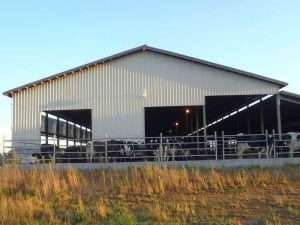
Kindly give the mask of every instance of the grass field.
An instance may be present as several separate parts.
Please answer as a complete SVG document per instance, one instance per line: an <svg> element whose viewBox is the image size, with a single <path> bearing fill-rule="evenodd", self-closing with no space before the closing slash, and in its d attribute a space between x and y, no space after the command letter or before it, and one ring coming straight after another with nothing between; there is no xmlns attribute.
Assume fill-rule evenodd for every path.
<svg viewBox="0 0 300 225"><path fill-rule="evenodd" d="M115 225L128 224L205 224L209 225L228 224L236 225L247 224L251 225L260 224L270 225L289 224L300 224L300 166L295 166L273 169L262 169L258 168L227 170L204 170L193 168L167 168L146 166L142 168L123 170L86 171L43 169L22 170L15 166L0 168L0 220L2 225L17 224L110 224Z"/></svg>

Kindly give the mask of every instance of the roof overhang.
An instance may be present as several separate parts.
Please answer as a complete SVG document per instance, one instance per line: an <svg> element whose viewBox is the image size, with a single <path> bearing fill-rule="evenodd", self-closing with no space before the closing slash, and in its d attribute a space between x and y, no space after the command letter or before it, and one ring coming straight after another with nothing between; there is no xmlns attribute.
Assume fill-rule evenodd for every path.
<svg viewBox="0 0 300 225"><path fill-rule="evenodd" d="M52 80L58 79L65 76L70 75L81 70L111 61L128 55L143 51L148 51L169 56L188 61L201 64L206 66L211 67L240 75L246 76L255 79L270 83L277 85L282 88L288 85L288 83L270 78L260 75L230 67L219 64L214 63L200 59L161 49L152 47L144 45L138 47L127 50L95 61L67 70L47 77L15 88L8 90L2 94L12 98L13 93L19 92L25 89L33 87Z"/></svg>
<svg viewBox="0 0 300 225"><path fill-rule="evenodd" d="M283 102L284 101L292 103L299 104L300 106L300 95L298 94L286 91L280 91L280 98Z"/></svg>

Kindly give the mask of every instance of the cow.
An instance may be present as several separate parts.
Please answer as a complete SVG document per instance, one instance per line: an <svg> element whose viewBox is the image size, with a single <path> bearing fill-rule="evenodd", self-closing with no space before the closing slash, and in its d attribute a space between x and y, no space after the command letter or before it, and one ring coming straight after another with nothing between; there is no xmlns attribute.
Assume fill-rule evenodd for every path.
<svg viewBox="0 0 300 225"><path fill-rule="evenodd" d="M172 159L173 159L175 155L175 160L188 160L192 159L192 155L195 155L197 148L196 149L197 144L193 142L190 138L181 138L178 137L171 139L170 154L172 155Z"/></svg>
<svg viewBox="0 0 300 225"><path fill-rule="evenodd" d="M94 153L95 155L94 141L88 141L86 145L86 155L87 161L91 163L92 161L93 163Z"/></svg>
<svg viewBox="0 0 300 225"><path fill-rule="evenodd" d="M150 145L148 145L144 142L133 141L129 141L125 143L123 147L124 148L123 152L124 151L125 156L129 157L130 160L137 161L147 161L152 158L153 158L153 154L151 149L149 149Z"/></svg>
<svg viewBox="0 0 300 225"><path fill-rule="evenodd" d="M147 139L148 143L146 143L146 148L150 150L151 151L147 154L155 161L167 161L168 147L166 144L168 142L166 139L160 138L153 138L149 140L148 141Z"/></svg>
<svg viewBox="0 0 300 225"><path fill-rule="evenodd" d="M63 157L64 161L63 159L64 163L66 161L70 163L82 163L87 161L86 156L87 158L87 146L68 146L64 151Z"/></svg>
<svg viewBox="0 0 300 225"><path fill-rule="evenodd" d="M134 161L142 159L146 156L146 152L144 143L141 143L133 141L125 141L120 147L120 154L122 158L122 161Z"/></svg>
<svg viewBox="0 0 300 225"><path fill-rule="evenodd" d="M183 148L182 145L183 143L181 139L173 137L169 137L165 138L161 138L151 139L147 145L147 146L151 151L154 161L171 161L180 160L180 158L187 160L190 155L190 151Z"/></svg>
<svg viewBox="0 0 300 225"><path fill-rule="evenodd" d="M149 159L154 161L158 161L160 158L161 153L159 149L161 148L160 143L160 138L152 138L150 139L146 139L145 143L146 155Z"/></svg>
<svg viewBox="0 0 300 225"><path fill-rule="evenodd" d="M133 152L130 145L126 142L127 143L125 143L121 146L120 153L121 157L125 157L124 159L126 162L126 158L128 158L132 156L133 156Z"/></svg>
<svg viewBox="0 0 300 225"><path fill-rule="evenodd" d="M21 157L20 162L22 164L35 164L39 163L41 158L38 157L37 153L33 153L32 155L29 155Z"/></svg>
<svg viewBox="0 0 300 225"><path fill-rule="evenodd" d="M58 149L56 148L58 147L51 144L42 144L40 147L40 152L38 153L34 153L33 152L32 157L36 158L41 162L51 162L54 156L54 148Z"/></svg>
<svg viewBox="0 0 300 225"><path fill-rule="evenodd" d="M127 161L128 158L126 158L124 147L125 146L125 142L122 140L110 140L108 141L107 142L107 153L108 161L116 162L121 161ZM127 145L126 154L128 154L128 157L130 157L129 154L131 154L131 148L130 151Z"/></svg>
<svg viewBox="0 0 300 225"><path fill-rule="evenodd" d="M294 157L296 152L300 150L300 133L298 132L288 132L288 133L282 136L282 141L285 147L286 145L288 149L288 156L290 157Z"/></svg>
<svg viewBox="0 0 300 225"><path fill-rule="evenodd" d="M130 160L130 158L134 156L134 151L132 148L136 143L132 142L129 142L121 140L109 140L105 142L103 141L89 141L87 144L87 160L90 162L96 161L100 161L100 162L104 161L106 156L107 161L113 161L111 162L122 161L126 161Z"/></svg>
<svg viewBox="0 0 300 225"><path fill-rule="evenodd" d="M270 152L272 145L269 144L271 144L270 139L271 135L270 137L269 135L267 139L265 134L257 135L245 135L241 133L236 136L237 142L237 147L236 145L238 159L240 159L244 158L247 153L250 155L255 154L259 157L257 158L262 158L262 156L264 156L268 158L270 156Z"/></svg>
<svg viewBox="0 0 300 225"><path fill-rule="evenodd" d="M34 160L36 162L47 163L52 162L54 159L54 153L55 155L55 161L58 162L64 162L64 157L65 152L56 145L50 144L41 144L40 147L40 151L31 154L31 157L33 157L31 160ZM30 159L30 156L29 158L26 160L30 160ZM35 160L33 159L37 159Z"/></svg>
<svg viewBox="0 0 300 225"><path fill-rule="evenodd" d="M105 161L105 157L108 156L108 141L106 144L105 141L98 141L92 140L94 141L88 141L86 150L87 154L87 158L88 162L103 162ZM107 147L107 156L105 152Z"/></svg>

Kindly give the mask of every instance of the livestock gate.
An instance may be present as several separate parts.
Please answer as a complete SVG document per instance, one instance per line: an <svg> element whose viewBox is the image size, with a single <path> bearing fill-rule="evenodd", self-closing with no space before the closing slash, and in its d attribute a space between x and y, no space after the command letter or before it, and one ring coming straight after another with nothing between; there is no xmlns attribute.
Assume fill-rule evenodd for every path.
<svg viewBox="0 0 300 225"><path fill-rule="evenodd" d="M215 135L199 136L167 136L140 138L124 138L114 139L106 138L94 140L80 139L77 140L78 145L69 147L62 144L58 147L59 140L55 137L54 144L44 144L36 146L35 142L26 141L19 141L18 144L24 145L23 151L19 151L17 156L10 155L14 151L9 151L13 145L10 141L5 141L5 149L9 152L3 159L3 163L39 164L54 163L110 163L114 164L123 163L148 162L167 162L217 160L240 159L261 159L300 158L300 133L289 133L280 135L275 133L255 134L225 135L223 131L221 135L213 134Z"/></svg>

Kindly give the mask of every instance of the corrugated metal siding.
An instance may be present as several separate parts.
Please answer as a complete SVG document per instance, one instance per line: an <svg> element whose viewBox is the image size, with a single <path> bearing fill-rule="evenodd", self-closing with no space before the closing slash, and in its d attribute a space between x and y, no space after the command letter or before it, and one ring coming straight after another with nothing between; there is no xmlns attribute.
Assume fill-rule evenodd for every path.
<svg viewBox="0 0 300 225"><path fill-rule="evenodd" d="M13 95L13 139L32 139L39 140L40 132L40 113L45 110L92 109L93 137L99 138L107 134L112 137L131 136L144 136L144 107L157 106L203 105L205 96L218 95L272 94L277 92L279 87L272 84L194 63L150 52L140 52L103 64L85 69L70 75L22 91ZM147 93L147 98L142 97L145 89Z"/></svg>

